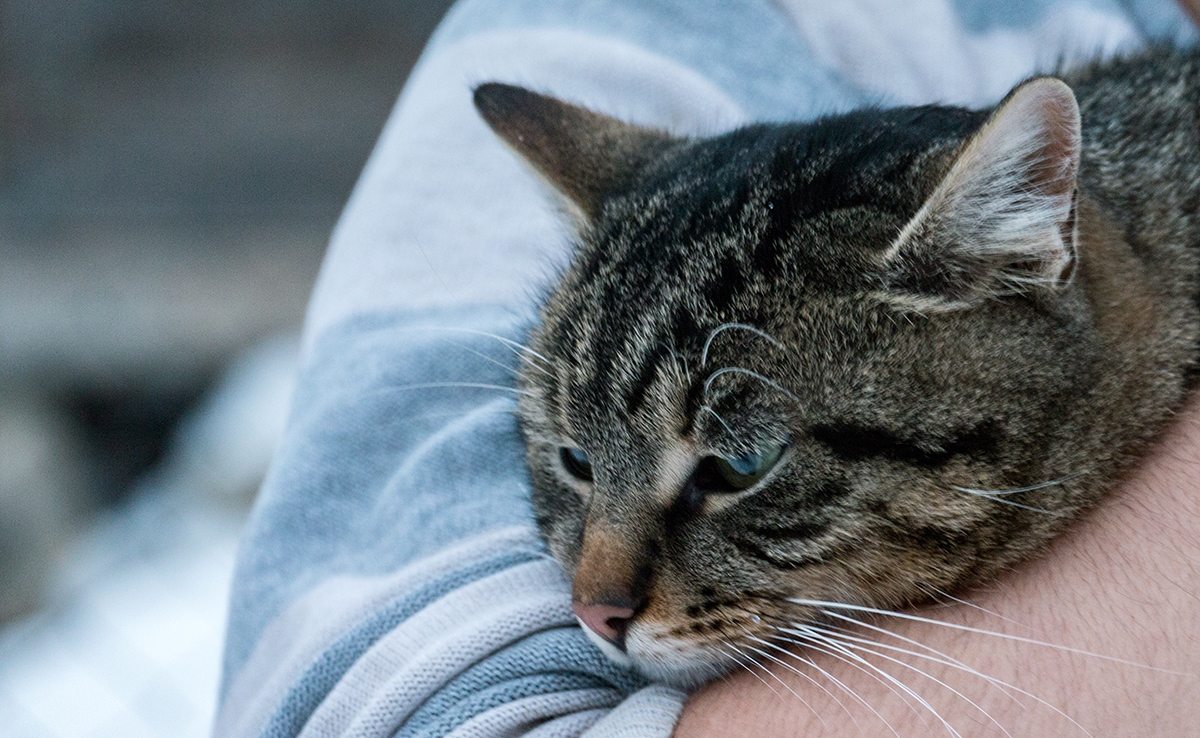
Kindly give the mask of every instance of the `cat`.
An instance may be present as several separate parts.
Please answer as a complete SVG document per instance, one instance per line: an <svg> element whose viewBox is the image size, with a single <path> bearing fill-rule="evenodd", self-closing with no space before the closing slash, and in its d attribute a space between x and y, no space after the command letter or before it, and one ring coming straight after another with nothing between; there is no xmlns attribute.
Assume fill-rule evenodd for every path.
<svg viewBox="0 0 1200 738"><path fill-rule="evenodd" d="M692 687L738 665L730 647L773 640L781 624L821 621L825 603L876 608L904 607L985 581L1037 551L1100 498L1165 423L1191 385L1200 338L1200 52L1165 47L1023 82L989 111L937 106L861 110L804 123L758 124L699 140L634 125L519 87L487 82L473 90L476 108L492 129L557 191L579 223L575 254L543 301L518 380L520 414L539 533L573 581L573 607L585 630L610 656L657 680Z"/></svg>

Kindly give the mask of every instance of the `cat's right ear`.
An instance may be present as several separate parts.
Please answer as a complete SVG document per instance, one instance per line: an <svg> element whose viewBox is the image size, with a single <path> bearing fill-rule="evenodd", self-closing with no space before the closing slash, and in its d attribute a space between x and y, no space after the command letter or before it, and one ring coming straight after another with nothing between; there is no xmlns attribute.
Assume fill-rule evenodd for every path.
<svg viewBox="0 0 1200 738"><path fill-rule="evenodd" d="M964 146L943 179L883 257L889 296L898 304L929 310L958 309L985 299L1017 294L1055 294L1070 281L1076 258L1075 229L1076 181L1081 152L1081 126L1079 109L1071 89L1058 79L1043 76L1017 86Z"/></svg>
<svg viewBox="0 0 1200 738"><path fill-rule="evenodd" d="M599 214L606 200L624 190L644 168L679 141L663 131L641 127L513 85L490 82L474 88L474 106L494 132L572 203L590 220Z"/></svg>

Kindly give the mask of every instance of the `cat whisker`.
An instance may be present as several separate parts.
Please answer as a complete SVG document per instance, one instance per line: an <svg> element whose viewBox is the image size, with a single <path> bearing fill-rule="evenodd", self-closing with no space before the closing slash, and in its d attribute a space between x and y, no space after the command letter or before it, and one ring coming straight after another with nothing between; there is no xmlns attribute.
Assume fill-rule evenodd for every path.
<svg viewBox="0 0 1200 738"><path fill-rule="evenodd" d="M782 694L781 694L757 673L757 669L763 669L760 664L745 654L733 644L726 643L723 651L728 655L744 669L756 678L766 686L782 700L784 699ZM749 662L749 667L745 662Z"/></svg>
<svg viewBox="0 0 1200 738"><path fill-rule="evenodd" d="M812 633L805 633L797 631L789 631L798 636L800 640L783 636L776 636L781 640L802 646L807 649L818 651L847 664L873 679L895 694L922 723L928 727L929 723L924 713L918 710L909 697L906 692L919 702L922 701L909 688L864 659L837 646L832 642L825 639L817 640ZM882 673L887 679L881 678ZM902 689L897 689L896 683Z"/></svg>
<svg viewBox="0 0 1200 738"><path fill-rule="evenodd" d="M890 617L944 627L952 629L1050 648L1065 652L1092 657L1111 662L1150 670L1171 675L1196 677L1194 673L1169 670L1119 658L1030 638L997 632L954 623L950 623L906 613L838 602L813 600L798 598L785 598L788 602L818 609L828 615L841 618L862 625L867 624L832 611L841 610Z"/></svg>
<svg viewBox="0 0 1200 738"><path fill-rule="evenodd" d="M521 360L525 362L530 368L541 373L546 376L550 377L554 377L554 374L550 371L534 362L524 355L521 355ZM514 349L515 352L518 349Z"/></svg>
<svg viewBox="0 0 1200 738"><path fill-rule="evenodd" d="M1057 479L1022 487L999 490L980 490L968 488L954 487L961 491L990 496L1000 496L1033 491L1063 484L1079 476L1079 473L1073 473Z"/></svg>
<svg viewBox="0 0 1200 738"><path fill-rule="evenodd" d="M843 662L860 671L894 693L923 723L927 723L924 717L901 692L869 670L864 668L854 661L808 638L802 641L785 636L775 635L780 640L802 646L806 649L817 651ZM886 724L889 724L874 708L846 685L820 666L814 661L791 651L778 644L751 636L752 639L788 654L817 670L845 692L852 696L874 713ZM783 632L791 622L781 618L772 616L767 619L785 624L776 626L776 632ZM806 637L798 633L802 637Z"/></svg>
<svg viewBox="0 0 1200 738"><path fill-rule="evenodd" d="M794 394L782 387L778 383L759 373L740 367L724 367L713 372L705 381L702 394L706 396L713 381L720 376L731 373L735 373L744 374L752 377L777 390L794 401L799 402L799 398Z"/></svg>
<svg viewBox="0 0 1200 738"><path fill-rule="evenodd" d="M954 596L934 586L919 582L917 586L923 590L932 597L939 597L948 599L960 605L966 606L974 609L1023 628L1028 628L1024 624L976 604Z"/></svg>
<svg viewBox="0 0 1200 738"><path fill-rule="evenodd" d="M479 408L473 408L464 410L441 412L426 413L414 416L406 416L406 419L412 421L430 420L453 417L459 418L474 414L514 414L518 411L515 405L511 405L507 407L497 408L490 410L483 410Z"/></svg>
<svg viewBox="0 0 1200 738"><path fill-rule="evenodd" d="M705 342L702 351L700 363L702 367L707 364L707 355L713 341L721 332L731 329L738 329L747 331L757 335L763 338L781 350L786 350L786 347L776 339L760 329L747 324L735 322L728 322L718 326L710 333Z"/></svg>
<svg viewBox="0 0 1200 738"><path fill-rule="evenodd" d="M857 635L851 627L860 629L864 628L883 635L888 636L922 649L943 659L954 666L966 669L971 669L965 663L933 648L912 639L905 637L879 626L839 614L831 613L826 611L822 614L827 617L836 618L849 625L840 625L836 623L826 622L819 626L812 623L804 623L805 627L819 629L823 629L831 634L851 640L856 640L896 650L902 650L898 647L889 645L879 640L874 640ZM918 652L911 652L915 656L928 658L925 654Z"/></svg>
<svg viewBox="0 0 1200 738"><path fill-rule="evenodd" d="M817 608L823 615L897 639L930 653L909 650L878 641L854 636L843 629L832 625L826 627L799 623L795 624L796 628L780 628L781 631L788 632L806 639L802 641L780 636L782 640L829 653L815 646L811 639L817 630L847 641L854 641L912 656L955 668L984 680L999 689L1015 701L1012 692L1028 697L1064 718L1090 738L1091 732L1059 707L1020 687L980 672L959 660L915 640L849 616L834 612L830 608L840 608L872 614L907 619L1039 645L1174 675L1195 677L1195 674L1172 671L1032 639L963 626L897 612L843 603L829 603L809 600L787 599L789 601ZM837 628L838 633L830 632L829 627Z"/></svg>
<svg viewBox="0 0 1200 738"><path fill-rule="evenodd" d="M793 657L821 673L829 679L838 687L862 703L869 709L874 711L870 704L839 680L808 659L793 653L775 643L748 634L748 638L767 647ZM857 720L849 709L835 694L814 678L775 656L754 647L749 647L778 663L809 682L824 692L838 704L856 726L861 734L863 731ZM825 721L809 704L805 702L824 725ZM876 713L882 721L884 719Z"/></svg>
<svg viewBox="0 0 1200 738"><path fill-rule="evenodd" d="M429 327L416 327L402 329L406 331L436 331L455 332L492 338L502 343L530 365L530 367L549 376L553 376L547 369L553 369L555 365L553 361L538 352L519 342L491 332L473 329L439 326L431 326ZM544 362L546 369L535 364L530 357L539 359Z"/></svg>
<svg viewBox="0 0 1200 738"><path fill-rule="evenodd" d="M823 689L825 688L818 684L811 678L780 659L756 647L747 645L746 647L762 656L771 660L777 663L807 679ZM781 684L786 689L812 712L822 724L828 727L826 723L819 713L813 708L809 702L805 700L784 681L764 667L762 667L774 676ZM847 711L847 712L853 722L854 716ZM830 694L831 698L834 695ZM837 702L840 706L840 701Z"/></svg>
<svg viewBox="0 0 1200 738"><path fill-rule="evenodd" d="M769 648L773 648L779 652L789 655L819 672L842 690L859 702L867 709L871 710L871 712L887 726L889 730L899 738L899 734L896 734L895 730L884 717L873 708L870 703L839 679L816 664L816 662L801 655L793 653L778 644L767 641L762 638L751 635L749 629L746 633L750 641L755 641L761 643ZM797 674L801 677L807 679L819 689L824 692L845 711L848 717L858 729L858 733L863 733L863 727L858 725L858 721L842 701L822 684L815 679L806 674L790 664L762 651L763 650L749 646L771 660L778 662ZM797 698L802 702L817 716L817 720L821 720L821 725L826 725L826 721L820 716L812 706L797 694ZM753 612L746 608L742 608L747 612Z"/></svg>
<svg viewBox="0 0 1200 738"><path fill-rule="evenodd" d="M1003 498L1009 494L1017 494L1021 492L1030 492L1062 484L1079 474L1069 474L1061 479L1040 482L1040 484L1023 487L1015 487L1010 490L974 490L970 487L949 487L953 490L989 499L993 502L1035 512L1045 515L1063 516L1068 513L1052 510L1047 510L1016 502Z"/></svg>
<svg viewBox="0 0 1200 738"><path fill-rule="evenodd" d="M1078 476L1078 474L1070 474L1062 478L1023 487L1000 490L982 490L957 486L950 487L957 491L985 498L995 502L1052 516L1063 516L1068 513L1048 510L1004 499L1004 496L1032 491L1062 484Z"/></svg>
<svg viewBox="0 0 1200 738"><path fill-rule="evenodd" d="M836 677L831 672L817 664L815 660L808 658L795 656L828 679L840 689L865 707L883 723L893 735L899 738L899 735L893 726L873 705L844 682ZM831 657L844 662L875 679L897 695L907 705L916 712L899 691L869 671L864 669L859 665L835 652L807 643L804 647L825 653ZM780 645L772 644L774 648L783 652L792 653ZM857 720L851 719L858 725ZM923 716L919 718L924 722Z"/></svg>
<svg viewBox="0 0 1200 738"><path fill-rule="evenodd" d="M984 680L1001 690L1004 694L1020 704L1010 692L1024 692L1018 688L1001 680L988 676L959 660L916 641L899 635L882 628L858 621L852 621L856 625L897 639L930 652L928 653L906 649L877 640L856 636L842 628L835 626L817 626L806 623L806 627L834 635L846 642L857 642L923 659L960 670Z"/></svg>
<svg viewBox="0 0 1200 738"><path fill-rule="evenodd" d="M1069 513L1048 510L1008 500L1002 498L985 492L957 487L952 487L957 491L963 492L984 498L994 502L1047 515L1061 517Z"/></svg>
<svg viewBox="0 0 1200 738"><path fill-rule="evenodd" d="M846 648L855 650L881 658L913 671L938 684L965 701L985 716L1003 732L1008 738L1012 738L1012 734L989 713L974 701L952 686L917 667L859 643L852 643L851 640L863 642L867 639L849 639L842 635L827 631L819 627L805 625L814 632L820 633L839 643ZM879 645L874 642L867 641L873 645ZM968 673L977 673L970 669ZM933 660L938 663L944 663L937 660Z"/></svg>
<svg viewBox="0 0 1200 738"><path fill-rule="evenodd" d="M914 699L940 722L954 738L962 738L961 734L926 700L897 678L861 656L851 651L843 645L832 639L821 636L812 632L808 632L803 634L812 640L823 642L831 648L840 652L848 658L858 662L864 667L868 668L894 684ZM807 626L799 625L800 629Z"/></svg>
<svg viewBox="0 0 1200 738"><path fill-rule="evenodd" d="M450 289L439 273L434 267L419 239L414 239L413 242L417 247L430 269L446 292L450 296L453 303L459 303L458 299Z"/></svg>
<svg viewBox="0 0 1200 738"><path fill-rule="evenodd" d="M868 644L955 668L982 679L998 689L1019 705L1024 706L1012 693L1014 692L1029 698L1048 708L1070 722L1086 735L1093 736L1090 732L1062 709L1028 691L1002 680L989 676L950 656L926 645L887 630L864 622L826 612L828 616L838 617L859 627L866 628L911 644L936 655L931 655L898 647L875 640L859 638L843 632L838 637ZM808 625L806 627L821 629L820 627Z"/></svg>
<svg viewBox="0 0 1200 738"><path fill-rule="evenodd" d="M404 391L426 389L449 388L465 388L488 389L512 393L517 395L532 396L533 393L515 388L483 383L461 382L430 382L396 386L388 389Z"/></svg>
<svg viewBox="0 0 1200 738"><path fill-rule="evenodd" d="M740 441L740 437L724 419L721 415L716 412L710 405L705 405L700 409L710 413L717 419L733 439Z"/></svg>
<svg viewBox="0 0 1200 738"><path fill-rule="evenodd" d="M907 697L888 682L882 679L872 671L864 668L859 664L837 652L826 647L806 636L799 634L803 640L776 634L776 638L784 642L801 646L808 650L816 651L827 655L846 664L878 682L894 694L923 722L927 724L924 716L919 713ZM859 696L810 659L794 655L820 671L843 689L857 698ZM779 644L773 644L775 648L792 653ZM874 711L872 707L864 702L868 708ZM784 631L783 627L779 629L780 633Z"/></svg>
<svg viewBox="0 0 1200 738"><path fill-rule="evenodd" d="M666 349L674 362L676 366L676 370L682 377L686 377L690 376L690 369L687 362L686 357L681 356L675 348L663 341L659 341L659 345Z"/></svg>
<svg viewBox="0 0 1200 738"><path fill-rule="evenodd" d="M482 352L447 339L442 339L445 343L475 355L488 362L503 369L510 374L514 376L518 376L518 371L502 362L487 355Z"/></svg>

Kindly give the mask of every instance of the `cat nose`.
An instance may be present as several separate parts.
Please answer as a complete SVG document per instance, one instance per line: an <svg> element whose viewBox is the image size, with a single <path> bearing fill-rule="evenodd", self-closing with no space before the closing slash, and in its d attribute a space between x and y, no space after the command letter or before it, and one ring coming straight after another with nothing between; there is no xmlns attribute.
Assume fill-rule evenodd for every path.
<svg viewBox="0 0 1200 738"><path fill-rule="evenodd" d="M581 622L594 633L623 651L625 647L624 641L628 626L635 612L632 604L603 602L591 604L584 604L575 600L572 604L572 609Z"/></svg>

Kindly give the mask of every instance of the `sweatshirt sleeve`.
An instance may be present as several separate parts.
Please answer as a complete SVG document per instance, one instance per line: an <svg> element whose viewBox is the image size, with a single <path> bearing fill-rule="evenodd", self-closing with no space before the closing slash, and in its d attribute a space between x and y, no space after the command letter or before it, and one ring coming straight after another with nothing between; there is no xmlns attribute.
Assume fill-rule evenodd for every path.
<svg viewBox="0 0 1200 738"><path fill-rule="evenodd" d="M570 611L570 587L534 533L507 367L515 366L519 324L505 309L472 307L354 318L327 331L315 345L300 383L287 433L249 526L236 573L226 658L226 676L216 736L364 736L585 735L669 735L684 696L610 663L583 637Z"/></svg>

